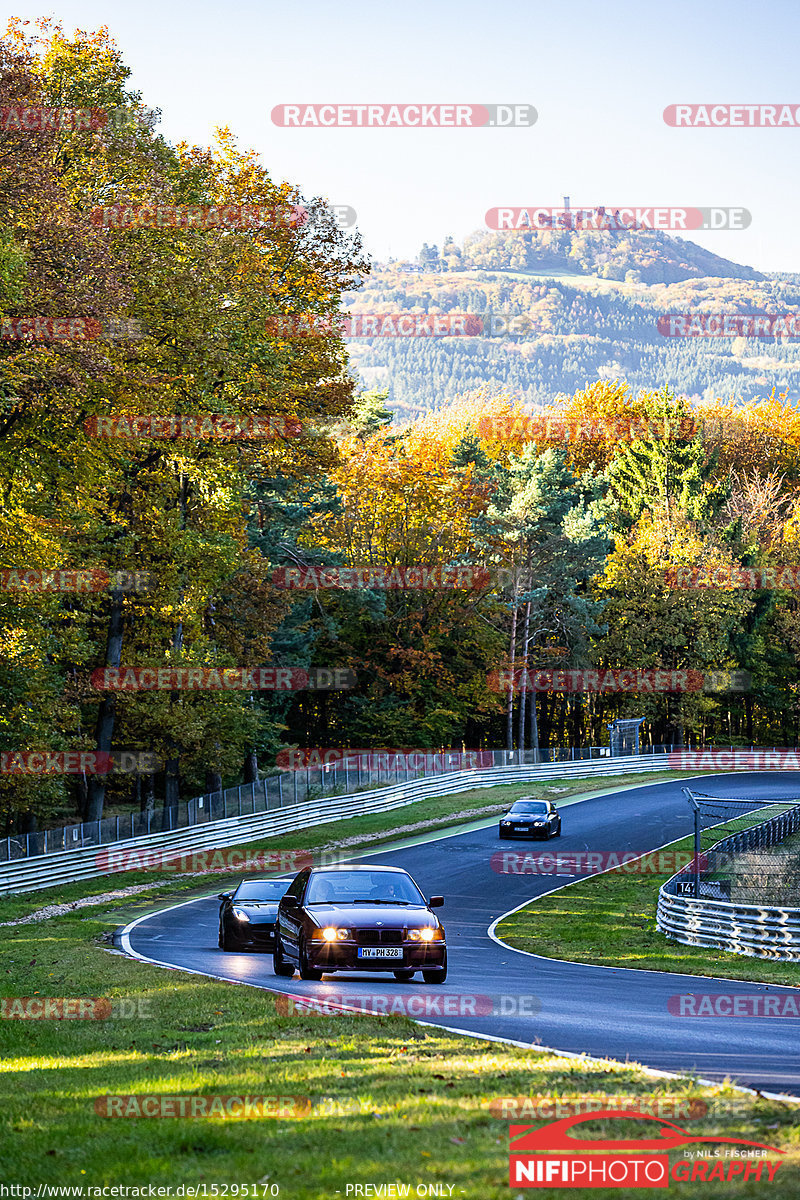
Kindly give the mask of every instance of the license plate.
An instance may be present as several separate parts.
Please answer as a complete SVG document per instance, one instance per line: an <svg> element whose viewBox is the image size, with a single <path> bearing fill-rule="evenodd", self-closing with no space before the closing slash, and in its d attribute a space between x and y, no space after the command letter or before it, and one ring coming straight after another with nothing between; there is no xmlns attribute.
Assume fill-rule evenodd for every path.
<svg viewBox="0 0 800 1200"><path fill-rule="evenodd" d="M528 832L530 827L526 826L518 826L513 826L513 831L518 832Z"/></svg>
<svg viewBox="0 0 800 1200"><path fill-rule="evenodd" d="M358 958L365 958L402 959L403 955L403 951L402 947L390 948L392 947L366 947L358 949Z"/></svg>

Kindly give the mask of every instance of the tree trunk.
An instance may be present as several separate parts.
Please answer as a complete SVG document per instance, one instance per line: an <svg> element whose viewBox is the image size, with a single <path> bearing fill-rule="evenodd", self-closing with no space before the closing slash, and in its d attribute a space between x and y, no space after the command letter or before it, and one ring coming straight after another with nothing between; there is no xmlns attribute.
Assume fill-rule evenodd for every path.
<svg viewBox="0 0 800 1200"><path fill-rule="evenodd" d="M530 630L530 599L525 606L525 623L523 627L522 644L522 690L519 694L519 761L523 762L523 756L525 748L525 703L528 699L528 646ZM531 585L530 570L530 551L528 551L528 562L524 564L527 571L527 576L525 580L529 594Z"/></svg>
<svg viewBox="0 0 800 1200"><path fill-rule="evenodd" d="M258 765L257 752L255 749L251 749L246 756L244 763L244 783L251 783L258 782Z"/></svg>
<svg viewBox="0 0 800 1200"><path fill-rule="evenodd" d="M516 636L518 617L518 608L516 604L516 598L518 591L518 579L515 571L514 578L514 604L512 610L512 618L510 648L510 664L512 684L509 688L507 705L506 726L506 747L509 752L513 751L513 713L514 693L513 682L516 657Z"/></svg>
<svg viewBox="0 0 800 1200"><path fill-rule="evenodd" d="M105 667L117 669L120 667L124 628L123 607L123 594L121 589L114 589L111 596L111 606L105 663ZM95 739L97 753L111 752L114 729L116 709L116 695L112 692L104 695L98 710ZM85 820L90 821L102 819L106 788L103 776L93 776L89 778Z"/></svg>
<svg viewBox="0 0 800 1200"><path fill-rule="evenodd" d="M533 752L533 763L540 763L539 735L538 731L537 708L537 694L535 689L532 689L530 699L529 739L531 749Z"/></svg>

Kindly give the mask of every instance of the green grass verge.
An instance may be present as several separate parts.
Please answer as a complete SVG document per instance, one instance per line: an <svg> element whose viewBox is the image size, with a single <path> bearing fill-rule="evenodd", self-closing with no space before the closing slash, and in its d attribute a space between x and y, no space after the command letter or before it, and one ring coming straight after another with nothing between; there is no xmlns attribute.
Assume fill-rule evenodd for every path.
<svg viewBox="0 0 800 1200"><path fill-rule="evenodd" d="M658 890L669 876L629 874L618 869L576 882L538 899L499 923L496 934L514 948L549 957L615 968L623 967L800 986L800 965L734 954L712 948L686 945L668 939L655 927ZM670 844L664 849L693 853L693 839L688 837ZM730 826L716 835L704 834L703 845L705 850L730 832ZM742 817L736 823L737 829L746 826ZM765 819L763 814L749 822Z"/></svg>

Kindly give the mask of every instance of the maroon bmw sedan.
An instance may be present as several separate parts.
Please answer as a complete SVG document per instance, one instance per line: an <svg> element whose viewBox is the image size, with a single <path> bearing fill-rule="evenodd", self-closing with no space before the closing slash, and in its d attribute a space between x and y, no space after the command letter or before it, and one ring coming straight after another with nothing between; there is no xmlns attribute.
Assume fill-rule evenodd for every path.
<svg viewBox="0 0 800 1200"><path fill-rule="evenodd" d="M447 974L447 954L444 928L431 909L444 905L442 896L433 896L426 900L409 874L400 868L379 866L309 867L299 873L282 897L278 909L273 965L276 976L291 977L297 967L303 980L320 980L323 973L376 971L391 972L398 981L410 981L418 970L426 983L443 983Z"/></svg>

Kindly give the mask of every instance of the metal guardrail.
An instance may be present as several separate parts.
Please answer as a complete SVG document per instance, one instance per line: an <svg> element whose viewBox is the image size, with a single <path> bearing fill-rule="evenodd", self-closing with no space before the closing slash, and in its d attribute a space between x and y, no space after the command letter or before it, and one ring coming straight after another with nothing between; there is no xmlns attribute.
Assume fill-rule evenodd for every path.
<svg viewBox="0 0 800 1200"><path fill-rule="evenodd" d="M171 806L63 826L51 829L0 838L0 863L34 856L103 845L209 823L215 821L294 804L309 797L336 792L347 794L381 784L396 784L431 775L438 775L475 766L504 766L550 762L593 760L611 755L608 747L555 749L536 752L495 750L479 752L482 758L491 757L490 762L463 762L463 753L456 751L421 751L428 761L428 767L421 768L397 765L402 755L374 753L374 760L385 757L387 765L363 764L363 756L355 754L345 766L334 763L275 774L258 781L204 794ZM674 748L665 746L652 749L662 753Z"/></svg>
<svg viewBox="0 0 800 1200"><path fill-rule="evenodd" d="M778 959L784 961L800 961L800 908L774 905L735 903L713 897L713 889L721 890L719 881L699 879L700 896L677 895L679 885L685 880L694 878L695 866L691 864L666 882L660 889L657 910L657 927L670 938L684 944L719 948L742 955ZM722 855L730 856L753 849L776 845L800 830L800 805L722 840L704 854L704 875L714 874Z"/></svg>
<svg viewBox="0 0 800 1200"><path fill-rule="evenodd" d="M130 852L157 849L170 852L192 852L234 846L354 816L385 812L425 799L506 783L529 783L540 779L614 775L664 770L666 757L662 754L564 763L477 769L430 777L349 796L324 796L250 814L207 823L203 825L116 842L109 846L93 846L0 864L0 895L30 892L79 880L117 874L132 869Z"/></svg>

